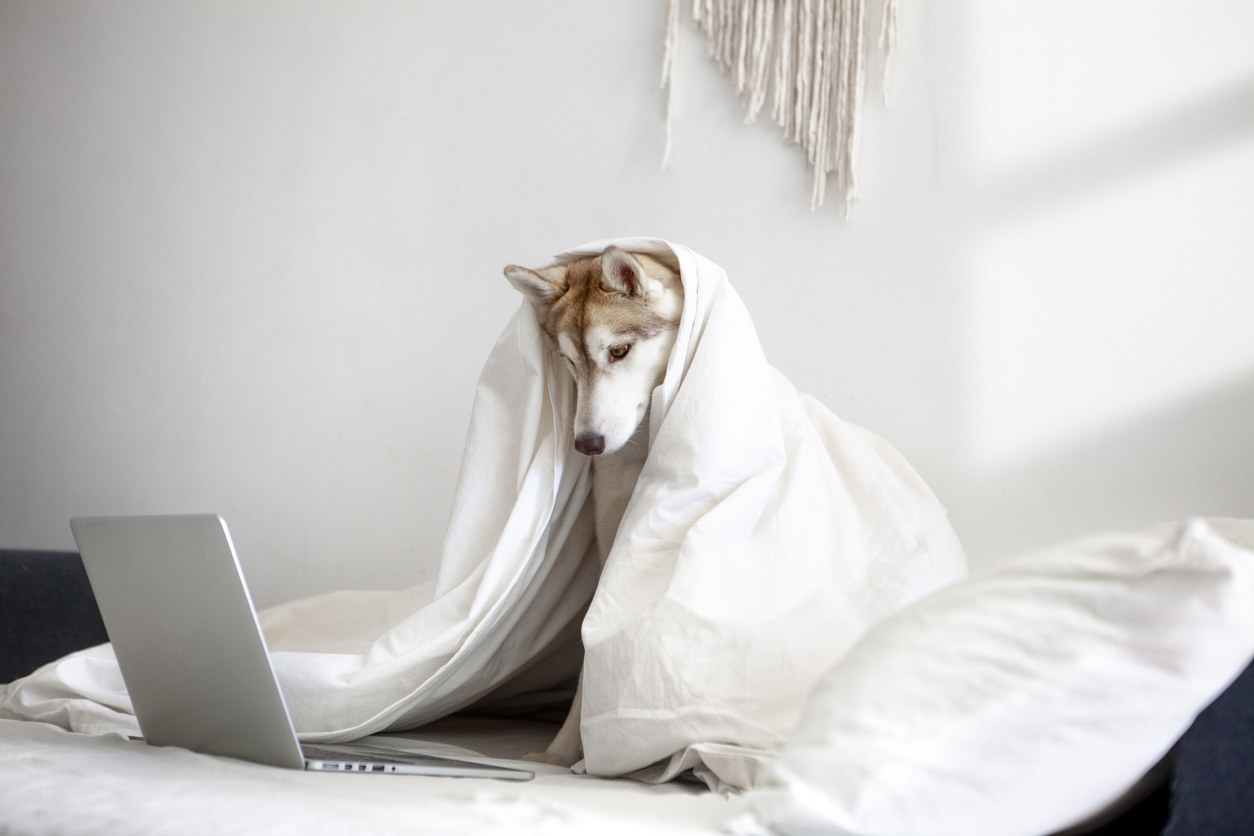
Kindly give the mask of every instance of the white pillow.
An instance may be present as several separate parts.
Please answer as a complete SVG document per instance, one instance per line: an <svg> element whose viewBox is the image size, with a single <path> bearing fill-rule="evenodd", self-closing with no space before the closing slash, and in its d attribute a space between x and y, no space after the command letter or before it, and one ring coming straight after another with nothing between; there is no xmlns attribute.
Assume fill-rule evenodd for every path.
<svg viewBox="0 0 1254 836"><path fill-rule="evenodd" d="M1039 836L1076 824L1118 798L1164 755L1200 712L1245 668L1254 651L1254 521L1196 520L1131 534L1099 536L1004 562L914 604L871 630L819 683L778 764L772 785L749 796L758 821L783 834L857 834L861 836Z"/></svg>

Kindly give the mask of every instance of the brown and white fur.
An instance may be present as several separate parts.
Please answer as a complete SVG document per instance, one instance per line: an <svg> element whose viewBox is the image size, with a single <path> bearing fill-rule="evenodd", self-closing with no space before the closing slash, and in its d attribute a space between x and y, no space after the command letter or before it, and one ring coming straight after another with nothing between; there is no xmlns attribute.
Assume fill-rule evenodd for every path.
<svg viewBox="0 0 1254 836"><path fill-rule="evenodd" d="M511 284L530 300L552 347L560 354L577 384L577 404L573 430L575 450L592 458L592 492L599 557L603 568L648 452L648 417L654 388L662 382L675 339L683 304L683 289L678 273L650 256L610 246L603 254L536 271L511 265L504 271ZM582 671L572 708L556 738L544 753L529 754L525 759L570 766L582 757L581 727Z"/></svg>

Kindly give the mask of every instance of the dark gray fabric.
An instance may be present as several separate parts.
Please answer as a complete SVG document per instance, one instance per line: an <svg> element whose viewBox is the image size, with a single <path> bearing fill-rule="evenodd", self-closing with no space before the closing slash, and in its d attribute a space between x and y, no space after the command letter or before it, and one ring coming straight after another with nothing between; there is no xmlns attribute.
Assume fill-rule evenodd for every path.
<svg viewBox="0 0 1254 836"><path fill-rule="evenodd" d="M109 641L80 557L74 552L0 550L0 683L13 681L70 652Z"/></svg>
<svg viewBox="0 0 1254 836"><path fill-rule="evenodd" d="M1202 712L1178 745L1172 789L1171 812L1162 836L1249 836L1254 833L1254 664L1251 664L1224 693Z"/></svg>
<svg viewBox="0 0 1254 836"><path fill-rule="evenodd" d="M1170 780L1165 780L1153 791L1134 806L1111 821L1095 829L1084 831L1084 836L1159 836L1168 817L1170 793Z"/></svg>

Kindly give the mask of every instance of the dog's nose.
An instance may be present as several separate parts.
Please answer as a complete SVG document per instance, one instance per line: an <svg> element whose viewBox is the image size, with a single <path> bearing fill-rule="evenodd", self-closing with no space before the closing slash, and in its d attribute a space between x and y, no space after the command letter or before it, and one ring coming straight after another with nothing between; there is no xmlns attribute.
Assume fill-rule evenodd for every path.
<svg viewBox="0 0 1254 836"><path fill-rule="evenodd" d="M583 433L576 438L575 445L576 450L583 454L591 456L601 454L605 448L605 439L603 435L590 433Z"/></svg>

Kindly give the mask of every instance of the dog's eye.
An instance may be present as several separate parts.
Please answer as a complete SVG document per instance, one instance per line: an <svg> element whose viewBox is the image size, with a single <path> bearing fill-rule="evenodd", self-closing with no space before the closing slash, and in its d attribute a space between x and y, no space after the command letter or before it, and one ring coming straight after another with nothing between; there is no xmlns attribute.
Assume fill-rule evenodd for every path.
<svg viewBox="0 0 1254 836"><path fill-rule="evenodd" d="M614 346L609 349L610 361L613 362L620 360L626 356L631 348L630 344Z"/></svg>

